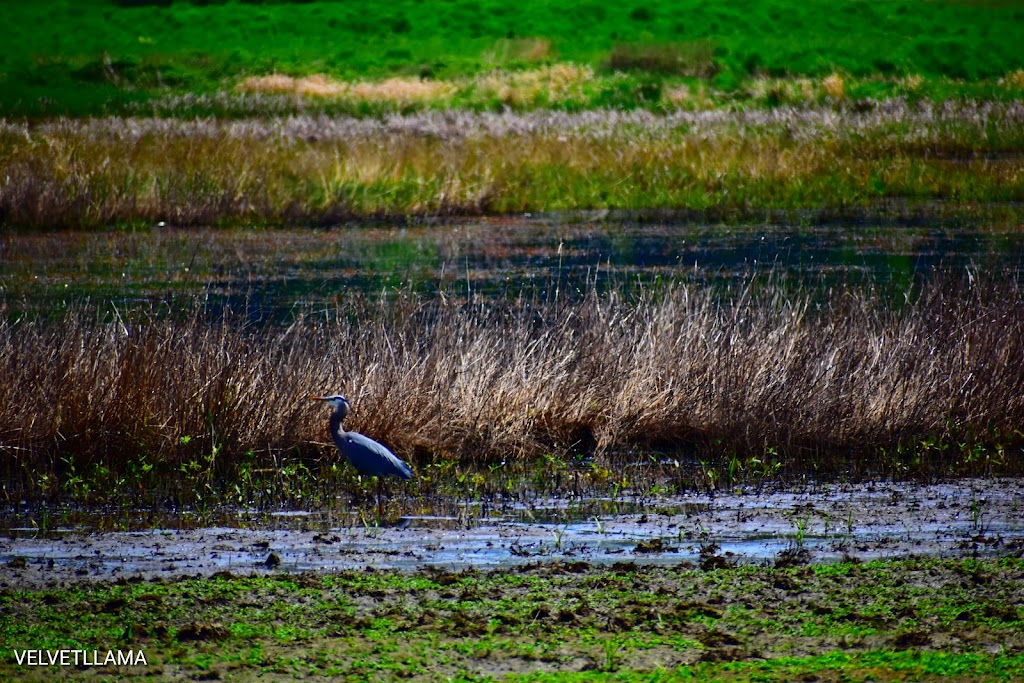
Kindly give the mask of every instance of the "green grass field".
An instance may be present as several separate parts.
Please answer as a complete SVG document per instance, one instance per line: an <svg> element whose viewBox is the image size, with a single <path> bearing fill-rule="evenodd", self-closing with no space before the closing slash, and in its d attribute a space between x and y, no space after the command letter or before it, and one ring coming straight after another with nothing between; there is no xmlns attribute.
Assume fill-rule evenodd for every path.
<svg viewBox="0 0 1024 683"><path fill-rule="evenodd" d="M629 73L629 79L607 81L585 106L645 106L664 82L705 82L720 93L742 93L745 84L758 77L824 77L835 72L850 80L867 79L862 95L886 94L901 77L923 78L921 94L941 98L949 94L990 97L1018 97L1024 35L1024 5L1007 0L948 1L727 0L723 2L635 0L617 5L563 0L397 1L387 3L190 0L61 0L44 3L3 2L4 20L13 27L0 46L0 113L7 116L120 112L128 105L171 93L207 93L231 88L244 77L274 73L302 76L316 73L353 81L394 76L458 79L498 69L519 70L565 62L594 68L599 74ZM1011 82L1017 90L998 87Z"/></svg>

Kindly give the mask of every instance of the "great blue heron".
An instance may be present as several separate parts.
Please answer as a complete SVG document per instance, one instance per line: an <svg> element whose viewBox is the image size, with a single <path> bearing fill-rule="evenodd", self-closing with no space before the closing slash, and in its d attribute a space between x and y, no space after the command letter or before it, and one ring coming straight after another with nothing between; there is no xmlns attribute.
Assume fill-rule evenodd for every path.
<svg viewBox="0 0 1024 683"><path fill-rule="evenodd" d="M342 421L351 411L351 405L343 395L309 396L310 400L326 402L335 408L329 420L329 430L332 438L338 449L354 468L362 475L381 477L394 476L407 480L413 479L413 473L407 464L382 444L360 433L345 430L342 425Z"/></svg>

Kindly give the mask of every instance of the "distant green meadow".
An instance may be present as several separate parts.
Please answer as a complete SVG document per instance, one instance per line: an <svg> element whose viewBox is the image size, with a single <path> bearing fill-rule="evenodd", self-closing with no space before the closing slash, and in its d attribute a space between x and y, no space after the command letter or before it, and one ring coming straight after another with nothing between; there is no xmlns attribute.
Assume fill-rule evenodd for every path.
<svg viewBox="0 0 1024 683"><path fill-rule="evenodd" d="M557 107L664 107L663 88L703 84L721 99L749 97L751 80L770 78L823 78L834 73L859 89L847 95L883 97L908 90L925 97L1019 98L1024 82L1024 5L1009 0L945 1L725 0L721 2L641 0L620 3L533 0L395 1L384 3L283 0L60 0L44 3L4 2L3 17L9 28L0 47L0 116L119 114L170 94L229 91L243 78L275 73L297 76L319 74L350 81L405 77L455 81L497 69L514 71L567 63L593 69L604 80L586 98L557 102ZM463 93L464 105L499 106L507 103Z"/></svg>

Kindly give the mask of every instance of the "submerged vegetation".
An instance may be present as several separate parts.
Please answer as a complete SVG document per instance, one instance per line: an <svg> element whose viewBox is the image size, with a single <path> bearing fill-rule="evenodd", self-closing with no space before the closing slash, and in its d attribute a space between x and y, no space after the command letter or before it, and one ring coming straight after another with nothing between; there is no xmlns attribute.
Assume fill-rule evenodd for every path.
<svg viewBox="0 0 1024 683"><path fill-rule="evenodd" d="M679 285L642 290L634 296L592 293L582 299L380 298L345 297L327 316L302 316L286 327L252 327L228 314L211 323L198 307L190 314L154 320L136 311L103 321L83 309L58 320L7 319L0 326L0 382L8 388L0 423L8 498L170 500L189 505L203 499L293 503L286 482L304 479L306 492L325 478L336 479L338 464L325 445L325 416L301 399L311 393L343 389L357 407L350 426L383 440L424 474L418 485L432 488L432 477L501 469L526 475L539 459L576 466L595 485L624 485L617 471L624 458L673 459L672 486L712 486L768 477L885 475L923 477L1020 473L1024 433L1024 307L1016 285L935 279L902 304L891 304L861 288L805 293L755 280L725 293Z"/></svg>
<svg viewBox="0 0 1024 683"><path fill-rule="evenodd" d="M414 574L374 571L244 577L225 572L213 578L0 591L0 606L9 617L0 622L0 645L6 653L27 646L50 648L143 650L147 666L63 669L64 676L174 677L249 680L331 677L347 680L681 681L904 680L1016 680L1024 676L1024 605L1019 587L1024 578L1024 562L1018 559L984 560L891 561L782 568L758 567L708 569L643 567L621 562L605 570L576 562L485 572L454 572L428 568ZM19 680L45 680L50 668L19 666L9 654L0 661L0 675Z"/></svg>
<svg viewBox="0 0 1024 683"><path fill-rule="evenodd" d="M504 114L436 113L368 119L307 116L237 121L115 118L80 120L60 119L36 123L0 122L0 221L7 226L36 229L108 227L112 225L334 224L355 217L394 217L597 209L682 210L713 219L736 220L762 219L774 213L807 219L880 212L907 216L946 215L1015 222L1016 204L1024 200L1024 107L1019 103L957 103L912 105L898 99L867 110L785 107L747 112L716 111L655 116L646 112L614 112Z"/></svg>

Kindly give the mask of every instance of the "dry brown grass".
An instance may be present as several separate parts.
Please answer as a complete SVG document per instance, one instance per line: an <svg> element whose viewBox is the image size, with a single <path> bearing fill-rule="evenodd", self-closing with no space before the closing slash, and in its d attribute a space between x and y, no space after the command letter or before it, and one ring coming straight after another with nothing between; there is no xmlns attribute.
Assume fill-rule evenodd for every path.
<svg viewBox="0 0 1024 683"><path fill-rule="evenodd" d="M748 83L746 89L748 96L757 101L769 101L775 103L811 104L815 97L815 91L809 79L794 80L763 77L757 77Z"/></svg>
<svg viewBox="0 0 1024 683"><path fill-rule="evenodd" d="M263 76L245 78L236 88L241 92L278 94L343 99L358 102L388 103L403 106L418 103L437 103L449 99L458 89L456 85L448 82L396 77L374 82L349 82L337 80L322 74L294 78L280 73Z"/></svg>
<svg viewBox="0 0 1024 683"><path fill-rule="evenodd" d="M229 320L207 324L198 313L184 320L94 322L81 312L56 323L7 321L0 328L0 382L7 388L0 406L0 453L9 490L40 494L70 472L93 472L98 466L120 477L143 461L171 480L193 467L211 482L236 481L243 460L271 469L288 457L332 452L325 435L325 414L302 399L311 392L344 391L357 407L349 425L384 441L417 465L454 459L474 468L501 461L524 463L547 453L568 456L578 441L594 441L598 461L614 468L622 453L657 449L689 462L777 462L783 475L911 474L932 476L1020 471L1024 415L1024 306L1017 288L943 283L930 286L915 303L890 309L866 292L836 292L823 302L771 286L734 292L724 302L708 291L677 286L630 302L592 295L581 303L350 301L340 307L333 322L304 319L284 329L249 330Z"/></svg>
<svg viewBox="0 0 1024 683"><path fill-rule="evenodd" d="M1011 89L1024 90L1024 69L1018 69L1005 75L1000 81L1000 83Z"/></svg>
<svg viewBox="0 0 1024 683"><path fill-rule="evenodd" d="M406 105L417 102L434 102L447 99L454 95L457 89L455 85L441 81L434 81L412 78L399 78L395 77L379 82L359 82L350 86L349 93L356 101L390 102L402 105Z"/></svg>
<svg viewBox="0 0 1024 683"><path fill-rule="evenodd" d="M597 79L592 68L568 63L559 63L522 70L504 68L510 61L531 63L547 57L550 44L543 40L500 41L501 54L488 58L496 67L472 78L464 78L453 81L400 77L394 77L379 81L348 82L320 74L294 78L283 74L247 77L236 86L237 92L303 97L326 98L354 104L392 105L402 108L414 105L445 106L457 95L477 104L500 103L517 109L561 104L571 100L585 101L591 93L587 89L596 90Z"/></svg>
<svg viewBox="0 0 1024 683"><path fill-rule="evenodd" d="M693 86L682 84L668 89L663 92L662 99L667 108L679 108L689 110L709 110L714 108L714 103L709 94L707 86L702 83L698 83Z"/></svg>
<svg viewBox="0 0 1024 683"><path fill-rule="evenodd" d="M274 73L261 76L251 76L244 79L235 87L239 90L245 92L282 93L294 93L296 90L296 78L283 74Z"/></svg>
<svg viewBox="0 0 1024 683"><path fill-rule="evenodd" d="M827 95L834 100L842 100L845 96L846 83L844 78L839 73L833 73L822 80L822 88Z"/></svg>

